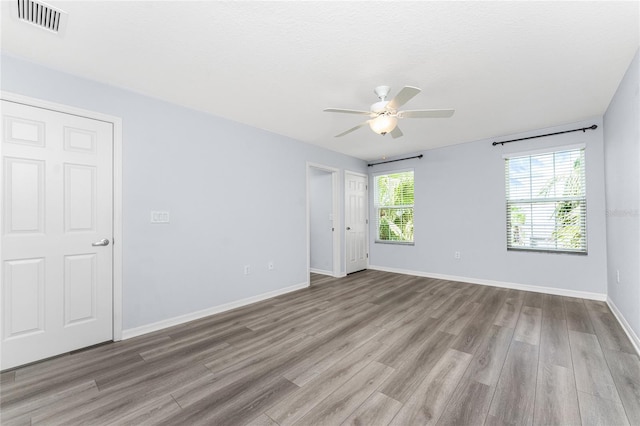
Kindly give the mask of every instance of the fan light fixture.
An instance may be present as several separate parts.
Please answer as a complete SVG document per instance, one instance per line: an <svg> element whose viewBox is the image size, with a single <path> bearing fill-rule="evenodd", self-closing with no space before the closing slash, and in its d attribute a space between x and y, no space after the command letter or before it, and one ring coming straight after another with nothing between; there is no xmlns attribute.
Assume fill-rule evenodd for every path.
<svg viewBox="0 0 640 426"><path fill-rule="evenodd" d="M454 109L440 109L418 110L399 111L398 109L415 96L421 91L418 87L404 86L392 100L388 101L386 99L390 89L389 86L377 86L374 91L379 100L371 106L369 111L337 108L327 108L323 110L327 112L342 113L364 115L369 117L369 119L335 136L342 137L368 124L372 131L379 135L385 135L389 132L394 139L404 136L397 124L399 118L447 118L453 116Z"/></svg>
<svg viewBox="0 0 640 426"><path fill-rule="evenodd" d="M377 117L369 121L369 125L371 129L377 134L384 135L390 132L397 127L397 118L386 114L382 114Z"/></svg>

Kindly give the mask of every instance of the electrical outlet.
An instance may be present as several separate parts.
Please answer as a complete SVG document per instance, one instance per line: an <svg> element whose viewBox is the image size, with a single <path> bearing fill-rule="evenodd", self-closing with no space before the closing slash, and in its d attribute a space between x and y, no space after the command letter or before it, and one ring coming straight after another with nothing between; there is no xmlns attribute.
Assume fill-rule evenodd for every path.
<svg viewBox="0 0 640 426"><path fill-rule="evenodd" d="M269 261L267 267L269 271L270 269L270 271L275 269L275 266L273 261Z"/></svg>
<svg viewBox="0 0 640 426"><path fill-rule="evenodd" d="M245 265L244 268L244 275L249 275L251 272L251 266L249 265Z"/></svg>
<svg viewBox="0 0 640 426"><path fill-rule="evenodd" d="M454 257L455 259L459 259L461 258L461 254L460 251L455 251L454 253Z"/></svg>
<svg viewBox="0 0 640 426"><path fill-rule="evenodd" d="M616 270L616 277L617 283L620 283L620 271L618 270Z"/></svg>

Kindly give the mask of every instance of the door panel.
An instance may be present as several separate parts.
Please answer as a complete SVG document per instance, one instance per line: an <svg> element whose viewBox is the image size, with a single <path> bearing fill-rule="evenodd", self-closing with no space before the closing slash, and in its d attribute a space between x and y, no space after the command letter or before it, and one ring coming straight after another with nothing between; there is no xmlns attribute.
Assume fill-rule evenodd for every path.
<svg viewBox="0 0 640 426"><path fill-rule="evenodd" d="M44 258L35 258L9 261L5 262L4 269L3 302L4 300L3 311L4 333L7 339L38 333L44 331Z"/></svg>
<svg viewBox="0 0 640 426"><path fill-rule="evenodd" d="M44 189L45 185L44 176L44 162L17 158L4 158L5 180L5 195L4 200L5 212L5 234L26 233L44 233Z"/></svg>
<svg viewBox="0 0 640 426"><path fill-rule="evenodd" d="M345 174L346 192L346 204L345 208L346 226L346 247L347 253L346 272L350 273L366 269L368 265L368 213L368 198L367 177L346 172Z"/></svg>
<svg viewBox="0 0 640 426"><path fill-rule="evenodd" d="M64 304L65 310L64 323L66 326L83 321L96 320L96 302L95 297L97 280L96 273L96 254L87 254L85 255L77 255L65 256L64 287Z"/></svg>
<svg viewBox="0 0 640 426"><path fill-rule="evenodd" d="M65 186L64 193L65 208L64 212L66 232L91 231L95 231L96 196L96 168L92 166L88 166L73 164L65 164L64 179Z"/></svg>
<svg viewBox="0 0 640 426"><path fill-rule="evenodd" d="M91 244L105 238L113 240L113 177L113 132L111 123L104 122L2 100L2 196L3 209L2 226L2 328L2 370L109 340L113 337L112 276L113 246L95 246Z"/></svg>
<svg viewBox="0 0 640 426"><path fill-rule="evenodd" d="M45 124L44 122L18 118L9 116L4 116L5 140L8 143L13 143L33 146L44 147L45 143L44 135L45 131Z"/></svg>
<svg viewBox="0 0 640 426"><path fill-rule="evenodd" d="M66 151L71 151L90 154L94 154L96 150L96 140L97 136L96 133L80 129L65 127L64 129L65 133L64 138L64 146Z"/></svg>

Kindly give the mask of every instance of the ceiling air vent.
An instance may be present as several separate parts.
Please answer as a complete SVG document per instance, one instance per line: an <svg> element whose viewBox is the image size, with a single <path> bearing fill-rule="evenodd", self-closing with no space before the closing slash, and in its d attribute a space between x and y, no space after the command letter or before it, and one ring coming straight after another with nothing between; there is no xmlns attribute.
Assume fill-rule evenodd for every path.
<svg viewBox="0 0 640 426"><path fill-rule="evenodd" d="M17 15L20 20L27 22L46 30L56 33L60 33L67 14L61 10L53 7L45 3L31 0L17 0Z"/></svg>

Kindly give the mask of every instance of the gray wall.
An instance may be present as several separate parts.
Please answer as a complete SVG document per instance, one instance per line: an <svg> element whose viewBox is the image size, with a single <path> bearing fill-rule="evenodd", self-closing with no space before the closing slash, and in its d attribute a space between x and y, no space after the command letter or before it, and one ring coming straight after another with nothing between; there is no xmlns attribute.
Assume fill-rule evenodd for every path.
<svg viewBox="0 0 640 426"><path fill-rule="evenodd" d="M123 121L123 324L125 330L307 282L306 199L306 161L364 172L367 166L363 161L251 127L134 93L39 66L8 55L2 55L1 90L121 117ZM150 210L169 210L171 217L170 225L150 225ZM247 276L242 273L244 264L251 264L254 272ZM275 271L267 271L268 261L275 262Z"/></svg>
<svg viewBox="0 0 640 426"><path fill-rule="evenodd" d="M602 122L599 117L586 121L514 135L501 136L500 140L516 138L598 124L599 129L513 143L495 147L490 144L494 139L477 141L423 152L424 158L373 167L372 173L409 168L415 168L415 246L405 246L375 243L375 220L371 220L371 237L370 264L374 266L469 278L605 294L606 290L606 255L603 141ZM506 251L505 175L503 154L533 150L578 143L586 143L586 185L588 205L588 255L558 254ZM461 259L454 259L454 251L461 251ZM375 212L371 209L371 219L375 218Z"/></svg>
<svg viewBox="0 0 640 426"><path fill-rule="evenodd" d="M309 173L310 205L310 267L313 269L333 274L333 238L331 214L332 214L332 173L314 168L311 168Z"/></svg>
<svg viewBox="0 0 640 426"><path fill-rule="evenodd" d="M640 335L640 124L639 97L640 53L637 52L604 116L604 138L605 156L607 223L607 242L608 264L607 275L609 296L628 322L636 335ZM620 272L620 281L618 284L616 271Z"/></svg>

